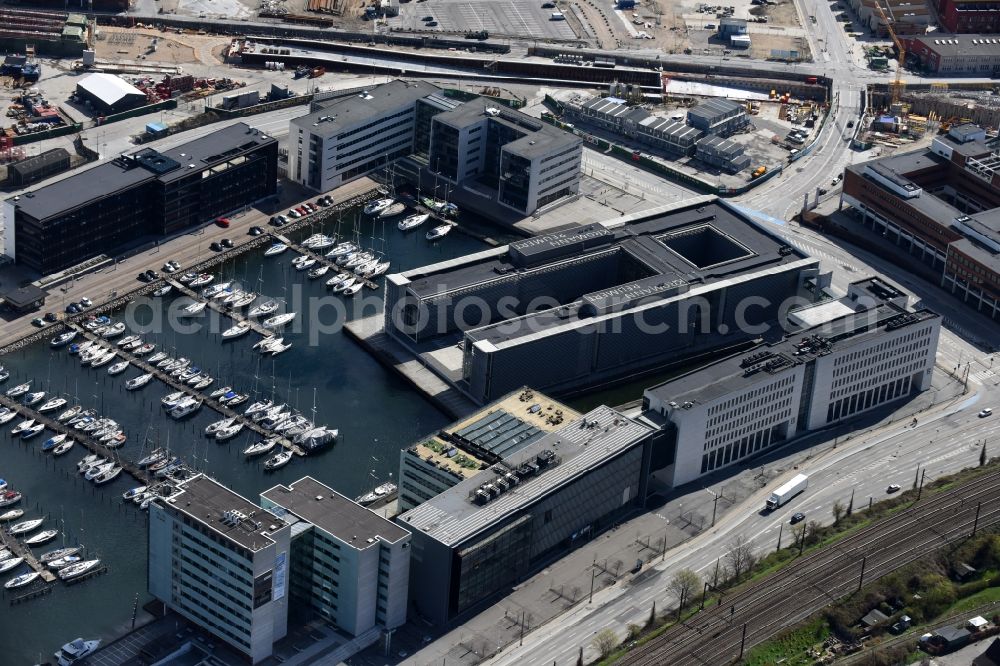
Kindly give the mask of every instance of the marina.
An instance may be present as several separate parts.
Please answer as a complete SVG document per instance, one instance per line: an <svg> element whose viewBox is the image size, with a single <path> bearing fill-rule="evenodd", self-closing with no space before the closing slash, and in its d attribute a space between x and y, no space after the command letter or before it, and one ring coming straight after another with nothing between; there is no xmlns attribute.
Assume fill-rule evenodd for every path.
<svg viewBox="0 0 1000 666"><path fill-rule="evenodd" d="M418 432L428 432L442 425L445 417L343 332L323 333L317 344L308 342L316 322L301 314L282 334L293 347L274 360L253 350L250 334L226 343L221 335L228 323L215 332L206 327L195 333L142 329L155 318L145 306L120 337L105 343L116 350L117 360L91 371L63 348L51 348L50 339L70 329L52 326L32 335L37 344L15 344L2 361L12 374L7 387L31 381L29 392L47 391L46 399L68 398L67 407L78 405L117 419L130 436L120 456L133 464L157 446L166 447L193 469L206 472L250 498L274 483L288 483L307 474L323 479L349 497L361 496L371 490L369 470L384 480L397 470L399 450ZM58 458L41 451L42 442L56 433L75 432L61 427L7 450L1 472L6 479L20 479L18 490L55 513L66 512L65 534L71 544L83 541L105 561L109 571L91 585L47 585L48 593L32 602L57 626L73 627L72 636L113 636L130 615L134 596L146 603L146 514L120 497L132 486L147 485L145 474L139 481L127 469L113 482L97 487L75 471L78 459L91 451L88 440L76 438L80 446ZM284 449L277 446L250 457L242 452L266 438L247 426L230 439L205 438L204 429L214 421L241 413L250 404L267 396L321 423L327 421L341 431L336 443L319 455L293 458L289 464L265 472L265 462ZM334 214L300 219L280 228L280 234L299 246L305 237L320 231L343 238L361 238L363 247L382 246L396 271L444 260L484 247L475 237L453 234L444 245L427 243L422 233L398 234L392 221L385 240L375 239L383 222L344 212L343 222ZM290 264L291 251L273 259L262 256L275 237L265 233L230 252L213 256L210 264L184 265L184 271L215 274L215 283L229 281L253 284L256 275L267 297L282 302L281 286L286 285L288 300L328 294L324 281L343 270L329 269L324 279L310 280ZM158 376L141 390L126 391L126 380L153 370L148 360L165 351L169 357L197 359L217 380L205 392L157 384ZM10 612L0 605L0 642L16 645L16 663L25 663L67 641L65 633L35 631L29 616ZM206 408L179 422L167 417L159 404L163 393L180 391L206 400ZM207 396L223 383L251 396L241 407L219 412ZM140 357L114 344L136 332L156 347L154 352ZM165 313L177 288L164 298L146 301ZM130 292L150 295L165 283L161 280ZM394 416L372 422L370 412L374 406ZM110 375L108 369L124 361L133 369ZM83 604L95 611L84 618L74 610ZM111 313L111 307L97 306L85 314ZM22 646L15 638L27 632L33 637ZM34 415L18 404L17 411L26 419ZM316 416L308 413L315 390ZM75 343L96 339L78 334ZM119 296L114 303L123 308L127 299ZM358 317L348 309L348 321Z"/></svg>
<svg viewBox="0 0 1000 666"><path fill-rule="evenodd" d="M167 278L166 282L171 285L179 292L198 302L205 303L207 307L218 313L227 317L239 324L247 326L254 332L264 337L271 335L271 331L262 326L259 322L245 316L240 311L235 308L227 308L221 303L213 299L207 299L179 281L172 278Z"/></svg>
<svg viewBox="0 0 1000 666"><path fill-rule="evenodd" d="M245 415L225 405L217 399L202 393L197 389L160 368L149 363L142 358L126 351L120 349L117 353L135 367L152 376L168 387L200 402L225 417L234 419L246 428L265 438L272 436L273 434ZM304 456L306 451L285 438L280 438L277 443L296 456ZM143 482L147 480L145 472L130 463L131 467L139 473L128 472L138 481ZM95 340L99 338L81 327L77 327L77 331L88 339Z"/></svg>
<svg viewBox="0 0 1000 666"><path fill-rule="evenodd" d="M274 234L275 241L280 243L303 256L314 259L316 263L325 266L331 271L335 272L342 277L346 278L350 277L361 283L366 287L373 290L378 288L378 284L372 280L367 278L362 278L349 269L338 265L335 260L327 257L324 253L316 251L303 245L294 242L279 234Z"/></svg>
<svg viewBox="0 0 1000 666"><path fill-rule="evenodd" d="M12 536L5 530L0 530L0 548L8 549L11 553L13 557L23 558L24 562L34 571L38 573L41 580L47 583L55 582L56 577L47 567L34 556L30 548L23 544L22 541Z"/></svg>

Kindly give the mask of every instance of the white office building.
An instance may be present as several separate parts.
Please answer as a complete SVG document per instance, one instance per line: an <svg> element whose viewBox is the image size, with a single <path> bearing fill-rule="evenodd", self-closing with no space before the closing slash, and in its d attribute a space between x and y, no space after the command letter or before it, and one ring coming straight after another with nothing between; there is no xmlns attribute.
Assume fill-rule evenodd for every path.
<svg viewBox="0 0 1000 666"><path fill-rule="evenodd" d="M375 639L382 630L391 630L405 623L407 614L410 557L410 532L310 477L305 477L287 486L276 485L261 494L261 505L282 517L291 527L292 578L289 591L296 604L308 605L338 628L355 637L367 635Z"/></svg>
<svg viewBox="0 0 1000 666"><path fill-rule="evenodd" d="M437 87L424 82L398 80L374 87L367 91L321 103L322 108L308 115L294 119L290 122L288 174L290 179L318 192L327 192L345 183L384 167L391 162L414 152L416 101L440 92Z"/></svg>
<svg viewBox="0 0 1000 666"><path fill-rule="evenodd" d="M289 543L291 529L283 521L208 477L199 475L182 483L174 496L150 504L149 530L148 581L149 592L169 608L244 654L255 664L271 656L273 642L287 635Z"/></svg>
<svg viewBox="0 0 1000 666"><path fill-rule="evenodd" d="M926 310L906 311L904 293L875 278L853 283L846 297L808 307L791 314L789 325L798 329L779 342L726 358L644 391L644 406L652 419L663 423L673 455L670 464L655 473L655 477L674 488L722 468L745 461L808 432L841 423L884 405L903 400L930 387L940 327L940 316Z"/></svg>

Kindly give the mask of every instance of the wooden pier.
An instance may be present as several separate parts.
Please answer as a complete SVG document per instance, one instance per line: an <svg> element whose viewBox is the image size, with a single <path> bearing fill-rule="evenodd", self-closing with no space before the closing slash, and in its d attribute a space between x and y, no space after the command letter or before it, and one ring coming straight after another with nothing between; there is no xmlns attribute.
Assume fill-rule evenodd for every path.
<svg viewBox="0 0 1000 666"><path fill-rule="evenodd" d="M171 285L179 292L197 301L205 302L208 308L231 319L235 322L246 322L250 324L250 329L263 337L268 337L273 335L275 331L266 328L254 319L246 316L238 310L226 307L221 303L214 300L204 297L187 286L172 278L169 278L164 281Z"/></svg>
<svg viewBox="0 0 1000 666"><path fill-rule="evenodd" d="M65 434L71 439L88 449L91 453L116 460L123 470L142 484L146 484L149 476L144 470L128 460L119 457L114 449L106 446L86 433L56 420L53 416L41 413L3 394L0 398L0 404L11 408L24 418L32 418L38 423L44 424L47 429L61 434ZM70 328L77 328L75 324L70 324Z"/></svg>
<svg viewBox="0 0 1000 666"><path fill-rule="evenodd" d="M327 266L333 271L340 275L348 275L354 277L358 280L362 281L365 286L370 289L377 289L379 284L367 278L363 278L352 271L337 265L335 261L328 258L324 255L302 245L294 242L282 235L271 233L272 237L278 242L285 244L292 250L302 255L306 255L315 259L319 263ZM332 274L328 272L323 278L324 282L332 278Z"/></svg>
<svg viewBox="0 0 1000 666"><path fill-rule="evenodd" d="M252 431L265 438L271 438L274 434L243 414L232 409L183 382L151 364L141 357L115 346L117 356L146 373L152 374L155 378L174 389L198 400L226 418L232 418L243 425L248 430ZM300 457L305 455L305 451L286 438L280 438L277 443ZM95 340L104 340L75 324L69 325L86 339Z"/></svg>
<svg viewBox="0 0 1000 666"><path fill-rule="evenodd" d="M9 549L13 557L23 557L25 562L35 571L39 573L41 579L47 583L50 583L56 580L56 576L42 563L35 558L30 549L26 546L14 536L9 534L6 528L0 531L0 542L3 548Z"/></svg>

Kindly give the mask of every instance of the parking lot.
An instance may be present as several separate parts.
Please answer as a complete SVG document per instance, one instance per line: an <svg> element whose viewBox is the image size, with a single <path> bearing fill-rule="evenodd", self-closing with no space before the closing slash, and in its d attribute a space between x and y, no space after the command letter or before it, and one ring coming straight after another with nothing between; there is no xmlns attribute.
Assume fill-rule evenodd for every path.
<svg viewBox="0 0 1000 666"><path fill-rule="evenodd" d="M437 31L451 33L461 33L484 30L493 35L517 35L542 39L575 39L576 35L566 20L550 20L555 8L542 8L543 0L500 0L488 2L470 2L466 0L429 0L425 2L412 2L401 4L399 16L388 20L390 25L395 30ZM428 21L423 20L429 16L433 19Z"/></svg>

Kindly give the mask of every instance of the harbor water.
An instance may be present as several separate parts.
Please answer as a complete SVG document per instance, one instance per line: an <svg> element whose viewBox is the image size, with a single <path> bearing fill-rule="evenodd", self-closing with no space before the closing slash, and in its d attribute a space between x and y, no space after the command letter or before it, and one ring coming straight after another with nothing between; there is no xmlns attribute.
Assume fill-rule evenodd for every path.
<svg viewBox="0 0 1000 666"><path fill-rule="evenodd" d="M287 302L287 309L299 311L294 325L282 334L294 346L276 358L263 357L251 347L259 337L252 333L224 343L219 333L233 323L229 319L197 318L191 331L180 331L169 324L169 311L178 309L176 295L144 302L113 317L151 330L131 330L174 357L184 356L216 379L204 393L225 386L292 405L319 424L340 430L338 440L329 450L293 461L273 474L263 471L264 457L247 461L241 451L260 437L247 431L222 444L203 436L205 426L222 417L207 407L179 423L167 417L159 400L172 390L155 379L139 391L127 392L124 381L141 373L134 368L111 378L106 368L85 368L64 348L51 350L46 340L0 358L11 374L3 389L31 380L33 392L42 390L111 417L123 425L129 438L119 454L136 461L152 446L167 446L190 466L207 473L253 501L266 488L310 475L352 498L368 491L378 482L397 479L400 449L449 420L405 381L381 365L336 326L343 320L380 311L383 290L363 290L355 299L365 298L366 312L355 312L349 297L332 296L324 284L332 273L314 281L292 267L292 250L270 258L255 250L218 267L216 281L238 281L242 287ZM25 441L9 434L19 418L0 428L0 477L24 495L25 518L45 517L44 529L59 529L63 537L33 550L37 554L62 545L84 544L88 556L101 558L109 572L70 587L54 582L51 593L16 605L9 604L10 590L0 600L0 664L15 666L49 660L60 645L76 637L111 639L130 627L135 602L140 607L150 599L146 591L146 514L120 496L137 482L125 474L105 486L96 487L76 473L76 463L88 452L80 445L58 459L39 451L49 432ZM359 234L364 245L385 253L396 272L481 250L486 245L457 231L432 244L423 237L429 225L405 235L389 223L360 220L352 213L337 221L294 233L296 241L320 231L352 239ZM0 582L28 570L25 565L0 577Z"/></svg>

